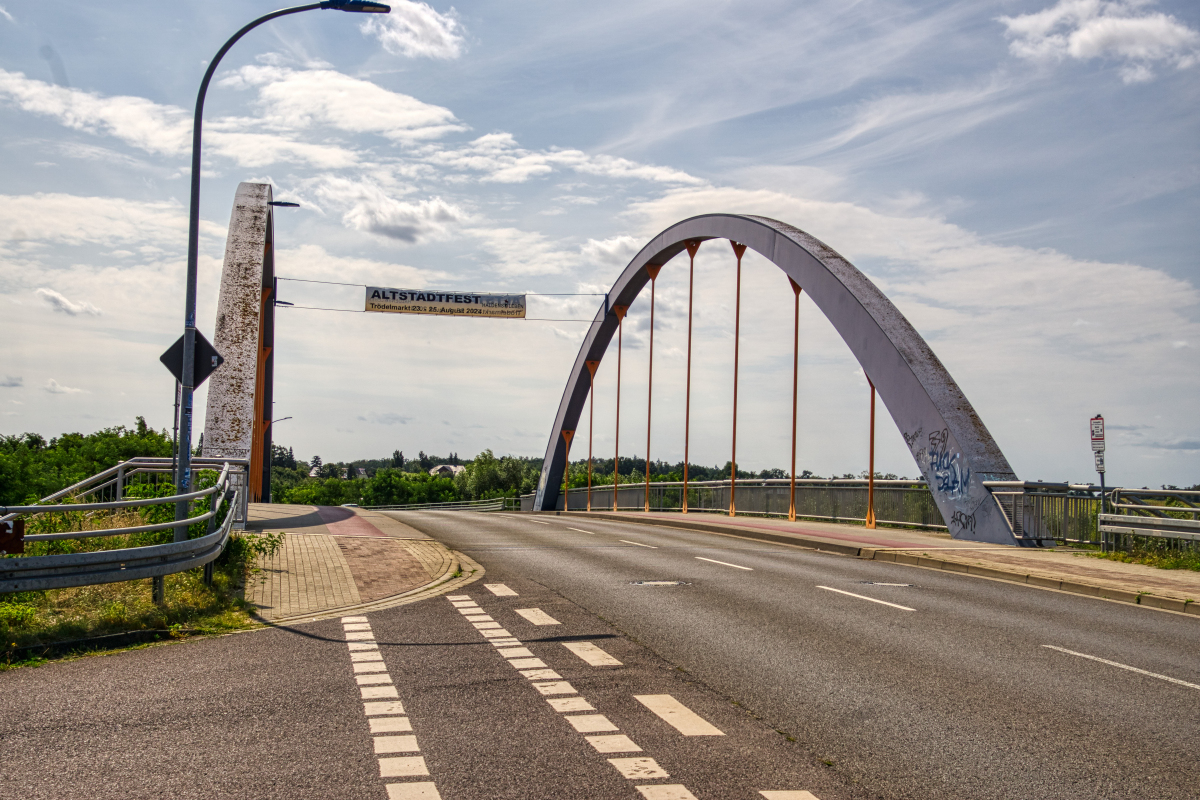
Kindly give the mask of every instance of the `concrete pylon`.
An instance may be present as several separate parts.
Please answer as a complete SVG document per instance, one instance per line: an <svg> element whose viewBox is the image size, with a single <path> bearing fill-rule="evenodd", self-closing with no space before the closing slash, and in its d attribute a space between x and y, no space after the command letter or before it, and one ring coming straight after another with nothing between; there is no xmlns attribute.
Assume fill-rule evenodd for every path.
<svg viewBox="0 0 1200 800"><path fill-rule="evenodd" d="M270 185L242 182L236 192L226 246L213 344L226 360L209 381L202 456L249 459L248 492L250 503L270 500L270 463L273 380L274 286L272 189Z"/></svg>

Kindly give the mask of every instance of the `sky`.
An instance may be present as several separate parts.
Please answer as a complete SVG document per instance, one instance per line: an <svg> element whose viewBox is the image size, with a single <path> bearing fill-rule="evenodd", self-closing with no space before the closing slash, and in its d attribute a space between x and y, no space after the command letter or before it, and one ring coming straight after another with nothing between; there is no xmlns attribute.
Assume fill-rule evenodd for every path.
<svg viewBox="0 0 1200 800"><path fill-rule="evenodd" d="M198 327L212 338L226 227L239 181L272 183L276 198L302 204L275 213L278 275L354 286L281 281L280 300L346 311L280 308L277 315L275 415L275 441L326 461L431 453L542 455L570 367L599 299L635 253L660 230L697 213L760 213L806 230L848 258L884 291L934 348L1023 480L1094 482L1087 421L1098 412L1108 421L1108 485L1200 484L1200 263L1200 5L1182 0L1025 0L804 2L396 3L388 17L321 10L275 20L245 36L223 60L206 100ZM182 332L192 105L208 59L239 26L277 6L260 1L0 3L0 434L86 432L144 417L156 428L171 427L174 383L157 358ZM792 292L779 269L752 253L744 259L737 460L744 470L790 466ZM798 467L821 475L861 473L867 466L869 389L860 367L818 309L802 301ZM731 457L735 260L727 242L707 241L697 255L691 461L724 465ZM651 457L682 459L688 260L668 263L657 280ZM532 293L526 322L364 314L362 285ZM645 456L649 297L641 295L624 327L620 453ZM616 359L607 356L596 377L594 453L610 458L614 448ZM906 476L919 471L881 406L876 469ZM586 456L586 417L571 456Z"/></svg>

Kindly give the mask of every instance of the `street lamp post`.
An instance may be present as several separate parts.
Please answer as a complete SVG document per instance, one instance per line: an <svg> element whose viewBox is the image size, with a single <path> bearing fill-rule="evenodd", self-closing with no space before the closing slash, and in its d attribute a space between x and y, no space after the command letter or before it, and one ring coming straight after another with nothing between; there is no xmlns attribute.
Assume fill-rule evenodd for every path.
<svg viewBox="0 0 1200 800"><path fill-rule="evenodd" d="M242 28L224 44L208 66L200 86L196 102L193 131L185 319L181 390L181 437L176 477L177 492L187 494L192 485L191 456L195 362L197 285L198 279L198 242L202 119L204 101L209 84L221 59L234 44L248 32L264 22L283 16L310 10L327 9L361 13L389 13L390 6L365 0L328 0L296 7L278 10L256 19ZM176 503L175 522L184 522L188 517L188 500ZM180 525L174 529L174 541L187 540L187 525ZM161 586L155 585L156 595L161 597Z"/></svg>

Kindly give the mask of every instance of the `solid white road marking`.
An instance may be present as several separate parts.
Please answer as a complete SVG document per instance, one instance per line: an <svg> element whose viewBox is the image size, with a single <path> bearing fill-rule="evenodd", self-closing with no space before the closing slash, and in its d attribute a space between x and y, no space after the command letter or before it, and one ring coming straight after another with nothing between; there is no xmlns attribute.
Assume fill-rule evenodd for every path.
<svg viewBox="0 0 1200 800"><path fill-rule="evenodd" d="M381 777L402 777L425 776L430 774L427 768L424 757L418 756L411 756L407 757L398 757L382 758L378 761L380 768Z"/></svg>
<svg viewBox="0 0 1200 800"><path fill-rule="evenodd" d="M520 657L532 657L533 655L526 647L516 647L514 648L496 650L504 657L510 659Z"/></svg>
<svg viewBox="0 0 1200 800"><path fill-rule="evenodd" d="M695 557L696 559L739 569L749 571L753 571L753 568L747 567L707 558L701 557Z"/></svg>
<svg viewBox="0 0 1200 800"><path fill-rule="evenodd" d="M1151 672L1117 662L1051 645L1041 645L1045 648L1099 662L1108 665L1169 682L1189 688L1200 690L1200 685L1191 683L1175 678Z"/></svg>
<svg viewBox="0 0 1200 800"><path fill-rule="evenodd" d="M389 674L385 673L374 674L356 675L356 681L359 686L382 684L391 684L392 682Z"/></svg>
<svg viewBox="0 0 1200 800"><path fill-rule="evenodd" d="M408 717L378 717L380 718L368 719L371 734L405 732L412 731L411 722Z"/></svg>
<svg viewBox="0 0 1200 800"><path fill-rule="evenodd" d="M551 669L531 669L529 670L519 670L520 674L530 680L560 680L562 676Z"/></svg>
<svg viewBox="0 0 1200 800"><path fill-rule="evenodd" d="M371 662L352 663L354 673L386 672L386 665L381 661L375 661Z"/></svg>
<svg viewBox="0 0 1200 800"><path fill-rule="evenodd" d="M587 714L564 717L578 733L597 733L620 730L616 726L602 714Z"/></svg>
<svg viewBox="0 0 1200 800"><path fill-rule="evenodd" d="M670 695L642 695L634 697L647 708L685 736L724 736L722 732Z"/></svg>
<svg viewBox="0 0 1200 800"><path fill-rule="evenodd" d="M366 716L387 715L402 715L406 713L400 701L393 702L370 702L364 703L364 712Z"/></svg>
<svg viewBox="0 0 1200 800"><path fill-rule="evenodd" d="M642 752L642 748L636 745L628 736L621 734L586 736L585 738L598 752L605 753Z"/></svg>
<svg viewBox="0 0 1200 800"><path fill-rule="evenodd" d="M666 778L670 775L656 763L653 758L645 757L632 757L607 759L626 779L647 779Z"/></svg>
<svg viewBox="0 0 1200 800"><path fill-rule="evenodd" d="M518 669L546 668L546 664L542 660L534 657L528 658L520 658L509 660L509 664Z"/></svg>
<svg viewBox="0 0 1200 800"><path fill-rule="evenodd" d="M566 694L576 694L576 690L567 681L557 681L559 682L537 683L533 684L534 688L544 696Z"/></svg>
<svg viewBox="0 0 1200 800"><path fill-rule="evenodd" d="M768 800L820 800L816 796L807 791L761 791L758 793Z"/></svg>
<svg viewBox="0 0 1200 800"><path fill-rule="evenodd" d="M393 686L390 685L386 686L364 686L360 688L361 699L377 699L398 698L398 694L397 689Z"/></svg>
<svg viewBox="0 0 1200 800"><path fill-rule="evenodd" d="M517 596L519 594L504 584L500 583L501 584L484 584L485 588L492 592L493 595L500 596Z"/></svg>
<svg viewBox="0 0 1200 800"><path fill-rule="evenodd" d="M374 754L411 753L420 751L415 735L404 735L400 736L374 736Z"/></svg>
<svg viewBox="0 0 1200 800"><path fill-rule="evenodd" d="M580 532L591 535L597 535L593 532L575 528L566 528L573 531Z"/></svg>
<svg viewBox="0 0 1200 800"><path fill-rule="evenodd" d="M433 782L410 782L408 783L399 783L387 784L388 800L441 800L441 796Z"/></svg>
<svg viewBox="0 0 1200 800"><path fill-rule="evenodd" d="M360 623L368 621L366 616L345 616L347 617L342 617L340 621L344 623Z"/></svg>
<svg viewBox="0 0 1200 800"><path fill-rule="evenodd" d="M865 596L838 589L832 587L820 586L815 587L826 590L861 599L880 604L907 611L915 611L915 609Z"/></svg>
<svg viewBox="0 0 1200 800"><path fill-rule="evenodd" d="M377 649L372 651L358 652L352 652L351 655L352 662L382 662L383 660L381 653Z"/></svg>
<svg viewBox="0 0 1200 800"><path fill-rule="evenodd" d="M441 800L441 796L433 782L421 782L398 783L387 784L388 800Z"/></svg>
<svg viewBox="0 0 1200 800"><path fill-rule="evenodd" d="M365 622L359 623L344 623L343 625L344 631L367 631L371 630L370 624Z"/></svg>
<svg viewBox="0 0 1200 800"><path fill-rule="evenodd" d="M595 711L594 707L585 699L581 697L565 697L563 698L548 698L547 702L551 705L554 710L561 713L583 711Z"/></svg>
<svg viewBox="0 0 1200 800"><path fill-rule="evenodd" d="M615 666L622 665L622 663L591 642L567 642L562 645L591 666Z"/></svg>
<svg viewBox="0 0 1200 800"><path fill-rule="evenodd" d="M658 549L657 547L641 543L628 540L618 540L621 542L652 549Z"/></svg>
<svg viewBox="0 0 1200 800"><path fill-rule="evenodd" d="M534 625L545 626L562 624L550 616L545 612L538 608L529 608L527 609L514 609L518 614Z"/></svg>
<svg viewBox="0 0 1200 800"><path fill-rule="evenodd" d="M348 643L348 647L351 652L362 651L378 651L378 644L372 641L370 642L352 642Z"/></svg>
<svg viewBox="0 0 1200 800"><path fill-rule="evenodd" d="M648 800L698 800L684 785L649 785L634 787Z"/></svg>

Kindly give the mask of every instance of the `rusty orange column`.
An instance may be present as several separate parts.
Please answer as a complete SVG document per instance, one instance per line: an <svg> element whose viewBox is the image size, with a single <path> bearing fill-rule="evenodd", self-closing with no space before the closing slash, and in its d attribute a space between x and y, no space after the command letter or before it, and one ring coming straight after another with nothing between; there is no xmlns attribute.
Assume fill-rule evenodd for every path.
<svg viewBox="0 0 1200 800"><path fill-rule="evenodd" d="M623 337L623 321L629 306L613 306L613 310L619 319L617 385L614 457L613 508L614 512L618 510L619 471L619 425L621 376Z"/></svg>
<svg viewBox="0 0 1200 800"><path fill-rule="evenodd" d="M868 506L866 518L866 527L872 529L876 528L876 519L873 500L874 478L875 418L875 398L876 394L874 384L868 379L871 396L870 402L869 443L868 498Z"/></svg>
<svg viewBox="0 0 1200 800"><path fill-rule="evenodd" d="M737 258L736 298L735 315L735 342L733 388L733 421L731 467L731 478L729 516L736 516L736 506L735 502L737 463L736 458L737 423L738 381L740 326L740 299L741 267L742 257L746 249L745 245L730 241Z"/></svg>
<svg viewBox="0 0 1200 800"><path fill-rule="evenodd" d="M593 446L594 410L594 382L595 374L600 362L596 361L586 361L585 364L589 372L589 433L587 509L590 513L591 507L592 468Z"/></svg>
<svg viewBox="0 0 1200 800"><path fill-rule="evenodd" d="M563 430L562 435L565 441L564 468L564 496L563 511L569 511L569 452L572 439L574 434L574 430Z"/></svg>
<svg viewBox="0 0 1200 800"><path fill-rule="evenodd" d="M688 313L687 353L685 404L685 439L683 477L682 513L688 513L688 499L690 420L690 397L692 346L693 312L694 260L701 242L697 240L691 240L685 243L689 257L689 290Z"/></svg>
<svg viewBox="0 0 1200 800"><path fill-rule="evenodd" d="M791 456L791 473L789 515L789 520L795 521L796 517L795 495L796 487L797 420L798 394L798 355L799 333L799 301L802 288L793 280L789 276L789 282L794 292L795 299L794 316L793 410L792 421Z"/></svg>
<svg viewBox="0 0 1200 800"><path fill-rule="evenodd" d="M650 456L652 412L652 387L653 367L655 300L656 279L663 265L653 264L647 264L646 268L651 280L652 287L651 298L651 311L650 320L651 324L649 348L648 373L647 437L645 483L645 501L644 510L647 514L650 509Z"/></svg>

